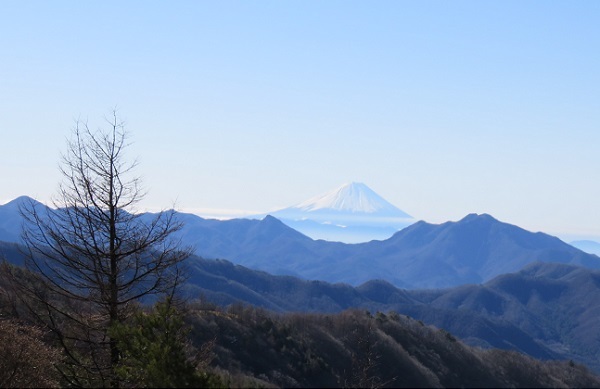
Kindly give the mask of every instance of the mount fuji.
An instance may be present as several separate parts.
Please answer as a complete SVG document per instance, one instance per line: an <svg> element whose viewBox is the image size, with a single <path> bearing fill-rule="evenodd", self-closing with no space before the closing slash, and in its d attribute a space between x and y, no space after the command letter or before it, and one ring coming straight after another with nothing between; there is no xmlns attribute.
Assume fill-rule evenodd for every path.
<svg viewBox="0 0 600 389"><path fill-rule="evenodd" d="M289 226L314 239L320 239L350 243L356 243L374 240L383 240L389 238L396 232L412 224L416 221L413 217L388 202L363 183L352 182L344 185L334 190L312 198L293 206L269 213ZM260 218L267 215L258 215L253 218Z"/></svg>

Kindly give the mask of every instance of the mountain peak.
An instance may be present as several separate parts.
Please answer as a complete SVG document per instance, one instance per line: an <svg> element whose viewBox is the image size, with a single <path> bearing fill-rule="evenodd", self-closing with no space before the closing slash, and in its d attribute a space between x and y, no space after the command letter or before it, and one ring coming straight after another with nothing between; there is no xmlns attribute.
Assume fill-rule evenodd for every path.
<svg viewBox="0 0 600 389"><path fill-rule="evenodd" d="M18 210L21 206L29 204L41 204L36 200L32 198L25 195L22 195L10 201L3 205L0 205L0 207L4 207L6 209L11 209Z"/></svg>
<svg viewBox="0 0 600 389"><path fill-rule="evenodd" d="M393 212L395 216L410 218L411 216L401 211L376 193L363 183L353 182L345 184L334 190L307 200L293 207L304 212L310 212L324 210L372 214L383 212Z"/></svg>
<svg viewBox="0 0 600 389"><path fill-rule="evenodd" d="M272 212L271 215L290 227L314 239L321 239L351 243L365 242L375 239L387 239L395 232L413 223L413 218L378 195L365 184L356 182L349 182L329 192L312 198L296 205ZM267 215L257 215L253 218L263 218Z"/></svg>
<svg viewBox="0 0 600 389"><path fill-rule="evenodd" d="M475 213L470 213L460 220L460 222L465 222L475 220L488 221L497 221L495 222L499 221L492 216L486 213L479 214Z"/></svg>

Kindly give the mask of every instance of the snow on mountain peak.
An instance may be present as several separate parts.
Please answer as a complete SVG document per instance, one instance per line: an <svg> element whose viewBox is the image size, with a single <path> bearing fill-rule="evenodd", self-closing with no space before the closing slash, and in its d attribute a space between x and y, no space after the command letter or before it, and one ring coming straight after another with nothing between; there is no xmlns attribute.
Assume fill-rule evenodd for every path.
<svg viewBox="0 0 600 389"><path fill-rule="evenodd" d="M385 200L363 183L352 182L344 185L330 192L312 198L296 205L269 213L284 223L302 233L314 239L321 239L351 243L364 242L376 239L388 239L393 233L415 222L412 217Z"/></svg>
<svg viewBox="0 0 600 389"><path fill-rule="evenodd" d="M352 182L344 185L330 192L314 197L295 206L293 208L306 212L325 210L330 210L357 213L367 213L371 214L378 213L386 213L391 212L395 214L402 213L404 217L410 217L385 200L363 183L358 183Z"/></svg>

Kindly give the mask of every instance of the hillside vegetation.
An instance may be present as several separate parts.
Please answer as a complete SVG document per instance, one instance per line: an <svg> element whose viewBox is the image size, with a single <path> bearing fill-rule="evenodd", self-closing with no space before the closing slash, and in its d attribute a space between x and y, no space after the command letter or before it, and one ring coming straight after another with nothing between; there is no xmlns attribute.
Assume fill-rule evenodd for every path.
<svg viewBox="0 0 600 389"><path fill-rule="evenodd" d="M196 301L188 304L176 315L163 320L160 308L141 307L140 315L129 327L127 353L124 386L153 386L151 382L176 383L178 387L191 385L242 387L600 387L600 379L583 366L569 361L540 361L513 351L474 348L464 344L449 332L397 313L369 312L365 310L348 310L333 314L301 313L276 313L239 303L222 308L206 302ZM35 326L4 278L0 291L0 341L4 345L0 381L3 387L42 386L64 386L54 367L60 367L63 358L54 337ZM160 354L163 349L181 361L174 365ZM184 380L176 375L183 372L196 380ZM175 319L181 315L185 324L178 328ZM19 277L27 277L27 273L13 268ZM145 331L149 322L159 331ZM169 331L175 331L178 335L168 340ZM15 371L28 373L19 375L10 374ZM41 358L29 358L37 352ZM4 272L10 267L3 265Z"/></svg>
<svg viewBox="0 0 600 389"><path fill-rule="evenodd" d="M224 311L219 309L192 309L188 316L192 331L192 338L197 347L212 344L212 366L231 386L250 386L259 385L285 387L599 387L600 381L584 367L570 362L542 362L515 352L494 349L486 350L467 346L444 330L426 325L422 322L393 312L386 314L379 312L372 314L367 311L350 310L335 314L291 314L276 315L263 310L237 304Z"/></svg>
<svg viewBox="0 0 600 389"><path fill-rule="evenodd" d="M513 349L540 359L571 359L585 364L595 371L600 373L600 362L597 320L600 304L600 272L576 266L552 263L535 263L518 272L499 276L483 285L465 285L453 288L429 290L402 290L382 280L370 281L358 287L342 284L331 284L320 281L307 281L288 276L275 276L243 267L224 260L208 260L192 257L187 287L190 296L202 295L223 307L239 301L279 312L310 312L333 313L352 308L358 308L384 312L392 310L448 330L469 344L489 348Z"/></svg>

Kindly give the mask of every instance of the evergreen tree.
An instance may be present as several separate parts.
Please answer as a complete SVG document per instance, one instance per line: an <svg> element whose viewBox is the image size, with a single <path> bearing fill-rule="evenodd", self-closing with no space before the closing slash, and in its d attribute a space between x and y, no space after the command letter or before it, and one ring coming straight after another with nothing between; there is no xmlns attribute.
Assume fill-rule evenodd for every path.
<svg viewBox="0 0 600 389"><path fill-rule="evenodd" d="M221 385L218 378L205 372L199 372L197 366L204 361L199 360L199 356L188 342L189 329L185 327L183 315L176 309L170 298L156 304L151 312L138 311L128 322L115 323L111 329L111 336L118 340L118 346L121 353L121 358L117 370L117 374L125 385L148 387L216 387Z"/></svg>

